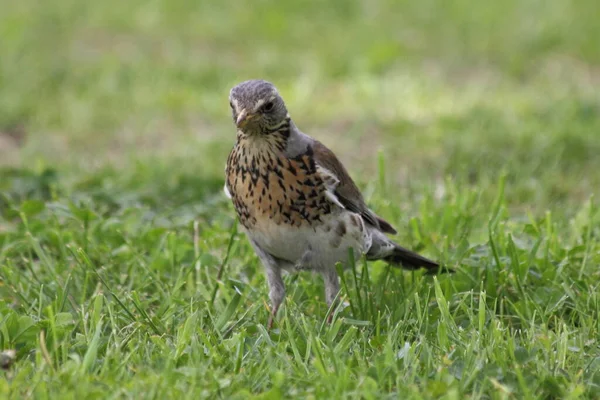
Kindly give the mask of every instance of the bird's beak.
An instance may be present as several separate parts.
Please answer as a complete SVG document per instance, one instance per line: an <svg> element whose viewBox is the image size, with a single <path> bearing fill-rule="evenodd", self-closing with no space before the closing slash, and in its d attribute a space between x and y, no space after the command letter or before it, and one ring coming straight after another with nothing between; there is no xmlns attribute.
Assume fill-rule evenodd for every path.
<svg viewBox="0 0 600 400"><path fill-rule="evenodd" d="M249 113L244 109L242 109L242 110L239 114L236 121L236 125L239 129L244 127L251 121L256 118L256 114Z"/></svg>

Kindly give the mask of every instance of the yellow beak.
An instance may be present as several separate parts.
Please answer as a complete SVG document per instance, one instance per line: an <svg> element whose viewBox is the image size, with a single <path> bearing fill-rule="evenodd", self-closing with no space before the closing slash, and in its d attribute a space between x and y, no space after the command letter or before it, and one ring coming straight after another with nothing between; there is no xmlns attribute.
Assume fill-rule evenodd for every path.
<svg viewBox="0 0 600 400"><path fill-rule="evenodd" d="M244 109L242 109L242 110L239 114L236 120L236 125L238 128L242 128L245 126L256 117L256 114L253 114L249 113Z"/></svg>

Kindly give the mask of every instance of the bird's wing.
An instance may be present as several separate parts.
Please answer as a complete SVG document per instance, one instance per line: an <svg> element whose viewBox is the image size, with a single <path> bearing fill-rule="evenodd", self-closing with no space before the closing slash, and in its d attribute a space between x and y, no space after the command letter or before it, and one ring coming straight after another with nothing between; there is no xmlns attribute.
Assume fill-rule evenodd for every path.
<svg viewBox="0 0 600 400"><path fill-rule="evenodd" d="M225 194L227 198L232 199L232 197L227 187L227 184L225 184L223 188Z"/></svg>
<svg viewBox="0 0 600 400"><path fill-rule="evenodd" d="M227 183L228 181L226 177L224 186L223 189L225 194L227 198L232 199L231 193L230 192L227 186ZM227 177L228 174L228 170L229 158L228 161L225 166L225 173ZM231 157L231 156L232 155L228 156Z"/></svg>
<svg viewBox="0 0 600 400"><path fill-rule="evenodd" d="M322 177L328 190L328 198L334 203L353 212L360 214L367 223L377 228L386 233L395 234L396 230L386 221L378 216L368 208L360 191L345 168L332 151L320 142L315 140L311 145L315 162L317 167L317 171Z"/></svg>

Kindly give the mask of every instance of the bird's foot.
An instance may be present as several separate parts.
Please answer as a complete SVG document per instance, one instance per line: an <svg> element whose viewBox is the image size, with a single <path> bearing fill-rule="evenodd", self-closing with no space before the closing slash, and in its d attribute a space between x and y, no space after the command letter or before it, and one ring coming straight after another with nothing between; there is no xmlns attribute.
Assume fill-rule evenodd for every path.
<svg viewBox="0 0 600 400"><path fill-rule="evenodd" d="M330 324L331 324L333 320L334 310L332 309L329 313L329 314L327 318L327 323Z"/></svg>
<svg viewBox="0 0 600 400"><path fill-rule="evenodd" d="M278 309L278 307L273 307L270 314L267 326L267 330L270 331L272 330L275 320Z"/></svg>

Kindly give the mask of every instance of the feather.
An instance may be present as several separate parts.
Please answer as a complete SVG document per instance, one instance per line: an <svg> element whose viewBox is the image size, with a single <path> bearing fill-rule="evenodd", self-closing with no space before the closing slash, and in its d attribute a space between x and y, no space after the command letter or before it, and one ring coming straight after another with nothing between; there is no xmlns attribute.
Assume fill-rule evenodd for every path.
<svg viewBox="0 0 600 400"><path fill-rule="evenodd" d="M315 162L321 170L327 171L328 175L333 176L338 182L333 192L339 202L347 209L358 214L370 225L383 232L393 234L398 233L391 225L368 208L360 191L345 168L337 158L334 153L319 141L314 140L312 146Z"/></svg>

